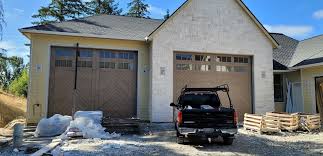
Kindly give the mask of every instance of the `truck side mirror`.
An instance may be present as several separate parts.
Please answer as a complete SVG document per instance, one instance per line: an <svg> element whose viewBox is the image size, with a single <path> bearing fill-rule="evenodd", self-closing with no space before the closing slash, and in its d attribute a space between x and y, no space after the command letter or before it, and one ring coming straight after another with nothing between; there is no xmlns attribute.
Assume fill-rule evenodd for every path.
<svg viewBox="0 0 323 156"><path fill-rule="evenodd" d="M177 106L173 103L171 103L170 105L171 107L175 107Z"/></svg>

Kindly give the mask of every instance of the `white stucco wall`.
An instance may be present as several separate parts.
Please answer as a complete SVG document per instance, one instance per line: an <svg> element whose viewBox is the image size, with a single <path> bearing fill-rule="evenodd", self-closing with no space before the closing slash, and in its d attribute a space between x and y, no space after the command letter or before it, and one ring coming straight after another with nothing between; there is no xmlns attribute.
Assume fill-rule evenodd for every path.
<svg viewBox="0 0 323 156"><path fill-rule="evenodd" d="M179 51L203 53L236 54L253 56L254 62L254 100L255 104L254 108L256 113L261 113L274 110L273 85L272 43L256 25L252 20L241 8L235 0L193 0L187 5L164 25L160 30L154 33L151 44L151 82L150 103L151 115L150 117L152 122L168 122L172 121L172 108L168 105L172 102L173 96L173 55L174 51ZM166 75L160 75L160 67L165 67L166 71Z"/></svg>

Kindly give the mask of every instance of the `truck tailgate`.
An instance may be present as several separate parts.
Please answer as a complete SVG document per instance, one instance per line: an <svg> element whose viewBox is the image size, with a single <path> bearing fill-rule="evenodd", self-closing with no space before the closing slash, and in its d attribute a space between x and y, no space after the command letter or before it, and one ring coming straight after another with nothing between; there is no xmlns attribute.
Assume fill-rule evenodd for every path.
<svg viewBox="0 0 323 156"><path fill-rule="evenodd" d="M225 129L236 128L234 121L234 110L232 109L221 109L223 110L215 109L184 109L186 110L182 110L182 122L179 127L194 128L212 128Z"/></svg>

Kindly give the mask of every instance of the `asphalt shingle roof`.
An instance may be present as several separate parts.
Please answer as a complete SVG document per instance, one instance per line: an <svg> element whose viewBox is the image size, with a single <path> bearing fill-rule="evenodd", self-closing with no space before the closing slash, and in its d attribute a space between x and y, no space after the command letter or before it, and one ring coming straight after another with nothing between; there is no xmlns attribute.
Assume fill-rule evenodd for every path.
<svg viewBox="0 0 323 156"><path fill-rule="evenodd" d="M281 67L278 67L279 66L284 65L282 66L288 67L295 53L297 47L299 43L299 41L297 40L282 34L276 33L271 33L271 36L279 43L280 47L273 50L273 57L276 62L277 60L277 63L276 64L274 62L274 69L275 67L275 65L278 66L276 68L281 69Z"/></svg>
<svg viewBox="0 0 323 156"><path fill-rule="evenodd" d="M104 36L108 38L118 39L133 40L137 40L144 41L146 37L160 25L164 21L162 20L153 19L130 17L126 16L106 15L99 15L97 16L92 16L79 19L61 22L53 23L49 24L23 28L20 30L37 30L54 32L73 33L84 34L97 35Z"/></svg>
<svg viewBox="0 0 323 156"><path fill-rule="evenodd" d="M291 59L290 67L297 66L306 65L304 64L305 62L307 66L309 64L313 64L322 62L323 61L319 61L323 56L323 35L319 35L321 36L318 36L301 41L300 42L296 50L292 60Z"/></svg>

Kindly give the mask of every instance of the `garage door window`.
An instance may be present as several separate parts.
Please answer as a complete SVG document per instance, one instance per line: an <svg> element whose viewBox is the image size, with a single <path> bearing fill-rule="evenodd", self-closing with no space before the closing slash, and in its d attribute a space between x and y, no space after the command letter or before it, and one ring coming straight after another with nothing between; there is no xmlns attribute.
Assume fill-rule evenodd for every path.
<svg viewBox="0 0 323 156"><path fill-rule="evenodd" d="M200 71L207 72L205 71L210 71L211 69L211 65L199 65L199 64L194 66L196 67L195 70Z"/></svg>
<svg viewBox="0 0 323 156"><path fill-rule="evenodd" d="M102 51L104 52L100 52L100 58L116 58L116 54L114 52Z"/></svg>
<svg viewBox="0 0 323 156"><path fill-rule="evenodd" d="M248 64L249 63L249 59L244 57L234 57L234 63L243 63Z"/></svg>
<svg viewBox="0 0 323 156"><path fill-rule="evenodd" d="M217 56L216 58L216 62L224 62L224 63L228 62L232 62L232 61L231 57L221 56Z"/></svg>
<svg viewBox="0 0 323 156"><path fill-rule="evenodd" d="M55 60L55 66L58 67L72 67L72 61L70 60Z"/></svg>
<svg viewBox="0 0 323 156"><path fill-rule="evenodd" d="M194 57L190 54L176 54L176 60L194 60L192 58Z"/></svg>
<svg viewBox="0 0 323 156"><path fill-rule="evenodd" d="M195 55L195 61L197 61L210 62L211 60L211 56L203 55Z"/></svg>
<svg viewBox="0 0 323 156"><path fill-rule="evenodd" d="M177 64L176 67L177 70L184 70L188 71L189 69L189 71L193 70L193 65L191 64Z"/></svg>
<svg viewBox="0 0 323 156"><path fill-rule="evenodd" d="M100 68L113 69L115 69L115 63L113 62L100 62Z"/></svg>
<svg viewBox="0 0 323 156"><path fill-rule="evenodd" d="M75 50L68 48L56 48L55 51L55 56L58 57L69 57L76 56L74 54Z"/></svg>
<svg viewBox="0 0 323 156"><path fill-rule="evenodd" d="M73 49L65 48L58 48L56 49L55 50L55 55L56 57L55 62L55 66L58 67L72 67L72 61L71 59L75 56L73 52L75 51Z"/></svg>
<svg viewBox="0 0 323 156"><path fill-rule="evenodd" d="M88 68L92 68L92 61L78 61L78 67Z"/></svg>
<svg viewBox="0 0 323 156"><path fill-rule="evenodd" d="M227 66L217 65L216 67L216 71L219 72L233 72L233 67L229 66Z"/></svg>
<svg viewBox="0 0 323 156"><path fill-rule="evenodd" d="M89 50L81 50L80 53L80 57L83 58L91 58L93 56L93 52Z"/></svg>

